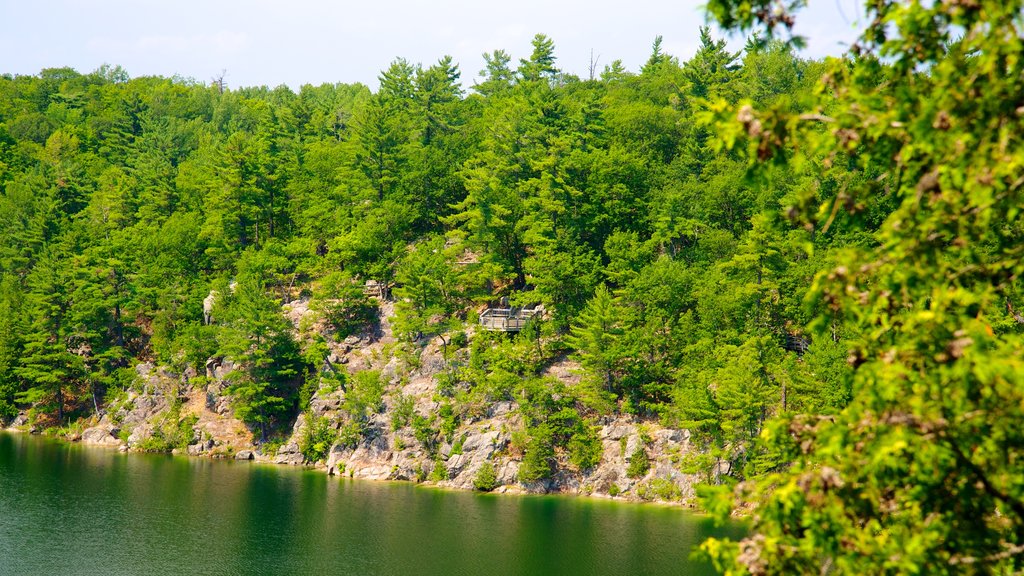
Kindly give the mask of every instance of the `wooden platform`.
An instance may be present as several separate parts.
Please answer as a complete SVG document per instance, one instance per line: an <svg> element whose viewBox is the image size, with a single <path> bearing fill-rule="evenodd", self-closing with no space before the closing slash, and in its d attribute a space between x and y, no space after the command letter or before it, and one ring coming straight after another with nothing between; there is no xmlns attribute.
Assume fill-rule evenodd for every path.
<svg viewBox="0 0 1024 576"><path fill-rule="evenodd" d="M517 332L521 331L528 321L541 315L541 310L526 310L519 308L492 308L484 311L480 316L480 325L486 330L508 332Z"/></svg>

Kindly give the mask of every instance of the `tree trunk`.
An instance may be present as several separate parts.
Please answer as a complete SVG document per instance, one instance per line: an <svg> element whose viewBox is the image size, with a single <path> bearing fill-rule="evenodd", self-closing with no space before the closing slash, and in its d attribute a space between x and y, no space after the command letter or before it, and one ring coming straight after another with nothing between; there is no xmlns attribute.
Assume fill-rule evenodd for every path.
<svg viewBox="0 0 1024 576"><path fill-rule="evenodd" d="M63 391L62 386L58 384L56 391L58 414L58 425L63 424L64 418L64 405Z"/></svg>

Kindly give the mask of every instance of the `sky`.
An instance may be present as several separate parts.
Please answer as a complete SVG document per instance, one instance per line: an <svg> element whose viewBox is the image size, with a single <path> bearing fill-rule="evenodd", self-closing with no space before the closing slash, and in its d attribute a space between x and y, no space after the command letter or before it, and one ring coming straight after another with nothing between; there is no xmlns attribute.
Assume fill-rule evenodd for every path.
<svg viewBox="0 0 1024 576"><path fill-rule="evenodd" d="M461 67L463 84L470 87L483 67L482 53L502 48L517 59L530 56L532 36L540 32L554 39L560 69L586 77L593 53L599 70L616 59L635 72L649 56L653 38L662 34L664 51L686 61L699 45L699 28L705 21L701 0L629 0L520 0L513 2L489 2L485 0L274 0L0 0L0 74L36 74L44 68L69 66L87 74L103 65L120 66L132 77L154 75L185 77L206 83L223 74L228 87L287 85L296 91L305 84L361 82L375 89L379 73L398 57L427 66L450 54ZM862 0L811 0L809 8L799 15L797 32L809 38L806 56L838 55L855 39ZM735 48L743 47L743 37L727 37Z"/></svg>

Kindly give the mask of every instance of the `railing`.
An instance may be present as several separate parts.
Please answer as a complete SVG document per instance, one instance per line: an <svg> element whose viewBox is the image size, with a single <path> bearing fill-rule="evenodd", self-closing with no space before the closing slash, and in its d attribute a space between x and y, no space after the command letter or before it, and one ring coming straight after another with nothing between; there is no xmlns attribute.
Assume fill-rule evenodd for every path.
<svg viewBox="0 0 1024 576"><path fill-rule="evenodd" d="M480 316L480 325L486 330L509 332L517 332L521 331L528 321L540 315L541 310L525 310L517 308L492 308L484 311Z"/></svg>
<svg viewBox="0 0 1024 576"><path fill-rule="evenodd" d="M385 300L387 295L384 284L379 283L373 280L368 280L363 288L364 295L382 300Z"/></svg>
<svg viewBox="0 0 1024 576"><path fill-rule="evenodd" d="M795 352L800 355L804 354L807 350L809 348L810 342L806 337L786 333L784 340L784 349L790 351Z"/></svg>

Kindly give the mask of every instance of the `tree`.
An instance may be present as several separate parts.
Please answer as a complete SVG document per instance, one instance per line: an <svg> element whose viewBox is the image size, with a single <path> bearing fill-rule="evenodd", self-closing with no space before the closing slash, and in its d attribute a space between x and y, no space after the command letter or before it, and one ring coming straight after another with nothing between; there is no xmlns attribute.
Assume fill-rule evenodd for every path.
<svg viewBox="0 0 1024 576"><path fill-rule="evenodd" d="M17 411L14 401L15 395L19 390L21 383L15 372L22 353L22 340L25 330L21 301L23 296L14 275L4 274L0 278L0 420L8 420L16 415Z"/></svg>
<svg viewBox="0 0 1024 576"><path fill-rule="evenodd" d="M474 85L474 90L483 96L490 97L510 89L514 83L515 73L509 66L512 57L503 50L496 50L490 53L484 53L485 68L479 72L485 81Z"/></svg>
<svg viewBox="0 0 1024 576"><path fill-rule="evenodd" d="M527 83L535 83L541 81L553 79L559 72L555 66L554 43L552 39L543 34L536 34L531 42L533 50L529 59L521 59L518 71L522 80Z"/></svg>
<svg viewBox="0 0 1024 576"><path fill-rule="evenodd" d="M71 330L68 317L72 304L70 293L73 289L66 270L67 261L61 261L51 253L47 253L42 261L34 268L26 305L31 320L22 342L22 355L14 374L28 385L16 398L18 402L35 404L37 409L45 415L55 414L58 426L64 424L66 407L70 400L68 390L73 390L85 373L81 359L68 349L68 334Z"/></svg>
<svg viewBox="0 0 1024 576"><path fill-rule="evenodd" d="M793 461L792 466L749 486L748 501L757 503L752 535L739 544L712 539L702 547L726 573L784 574L803 573L1015 573L1024 568L1024 427L1024 329L1009 316L1008 302L1019 293L1019 277L1024 270L1021 169L1024 164L1024 119L1019 110L1019 95L1024 88L1021 2L992 1L906 4L887 0L865 4L867 29L846 59L831 61L816 111L799 116L780 106L758 111L747 105L729 115L726 141L743 142L752 159L794 165L821 157L823 178L838 177L845 187L832 197L810 189L794 199L790 215L822 235L840 225L865 228L865 216L879 206L893 206L869 244L849 246L838 255L836 264L819 273L807 300L826 304L813 325L816 338L827 338L835 317L842 322L853 372L851 404L833 418L789 417L767 427L766 447ZM724 26L791 30L795 2L713 0L708 7ZM767 163L755 170L766 177L772 170Z"/></svg>
<svg viewBox="0 0 1024 576"><path fill-rule="evenodd" d="M608 392L616 393L616 378L622 357L618 342L619 337L623 333L616 320L619 314L611 294L604 285L600 285L574 325L567 342L580 353L583 365L599 379L601 387Z"/></svg>
<svg viewBox="0 0 1024 576"><path fill-rule="evenodd" d="M297 381L304 372L300 351L291 334L291 327L281 314L278 302L268 296L266 271L261 265L259 255L250 249L240 263L240 272L234 288L220 285L217 315L225 320L218 336L221 354L235 360L240 367L228 375L229 384L227 392L231 397L236 416L259 429L261 441L266 439L268 427L296 406Z"/></svg>
<svg viewBox="0 0 1024 576"><path fill-rule="evenodd" d="M437 237L419 244L403 259L397 270L395 295L400 299L396 306L397 318L396 329L406 337L415 341L421 334L443 331L449 317L455 310L458 296L457 275L445 252L444 237Z"/></svg>

